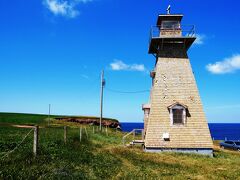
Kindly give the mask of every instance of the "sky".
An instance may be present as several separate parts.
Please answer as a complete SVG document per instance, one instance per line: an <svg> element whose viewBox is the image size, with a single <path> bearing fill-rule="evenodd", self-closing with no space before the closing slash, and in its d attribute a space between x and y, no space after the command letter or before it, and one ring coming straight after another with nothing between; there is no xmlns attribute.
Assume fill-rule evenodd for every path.
<svg viewBox="0 0 240 180"><path fill-rule="evenodd" d="M0 112L48 113L48 104L52 104L52 114L69 115L89 115L98 116L100 104L100 70L105 69L106 87L104 93L104 116L118 119L122 122L143 122L143 113L141 109L142 104L149 101L149 92L126 94L114 92L111 90L129 92L144 91L151 89L151 79L148 72L154 68L155 58L148 53L148 46L150 27L156 24L157 15L166 12L167 5L171 4L171 13L184 13L183 24L195 24L198 39L188 52L208 121L212 123L240 123L240 97L239 93L240 85L240 22L240 2L235 0L186 0L182 1L178 0L33 0L0 0L0 61L1 65L0 76Z"/></svg>

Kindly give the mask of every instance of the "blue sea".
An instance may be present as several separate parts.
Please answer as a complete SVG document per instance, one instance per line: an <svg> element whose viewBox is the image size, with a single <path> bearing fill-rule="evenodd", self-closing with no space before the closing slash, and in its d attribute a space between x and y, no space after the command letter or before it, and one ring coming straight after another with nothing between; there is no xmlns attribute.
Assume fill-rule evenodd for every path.
<svg viewBox="0 0 240 180"><path fill-rule="evenodd" d="M212 138L215 140L226 140L224 139L233 140L240 140L240 123L209 123L209 126ZM121 123L122 127L122 130L125 132L129 132L133 130L134 129L143 129L144 125L143 123Z"/></svg>

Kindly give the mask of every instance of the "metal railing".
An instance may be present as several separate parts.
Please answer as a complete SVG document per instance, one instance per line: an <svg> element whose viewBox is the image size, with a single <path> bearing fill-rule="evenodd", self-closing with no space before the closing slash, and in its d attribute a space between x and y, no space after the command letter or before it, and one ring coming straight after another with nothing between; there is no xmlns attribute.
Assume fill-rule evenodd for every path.
<svg viewBox="0 0 240 180"><path fill-rule="evenodd" d="M158 38L162 37L161 32L173 32L172 38L173 37L195 37L195 26L193 25L181 25L181 27L178 27L174 25L172 27L168 27L166 28L162 26L152 26L150 32L150 42L152 38ZM166 35L168 36L162 36L165 37L171 37L171 35ZM176 35L174 35L174 32L176 32Z"/></svg>
<svg viewBox="0 0 240 180"><path fill-rule="evenodd" d="M142 129L133 129L133 130L124 136L123 135L122 142L123 146L125 146L127 142L132 141L132 142L138 140L144 141L144 130Z"/></svg>

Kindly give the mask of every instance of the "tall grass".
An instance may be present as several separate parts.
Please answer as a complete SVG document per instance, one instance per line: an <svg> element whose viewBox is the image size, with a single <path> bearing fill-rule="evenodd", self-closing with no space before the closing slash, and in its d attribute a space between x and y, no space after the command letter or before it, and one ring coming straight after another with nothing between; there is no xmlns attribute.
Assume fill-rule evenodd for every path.
<svg viewBox="0 0 240 180"><path fill-rule="evenodd" d="M98 149L103 147L101 143L97 146L94 145L92 141L98 141L98 138L102 140L103 144L108 142L108 139L105 134L100 133L99 135L92 135L87 138L86 134L83 133L82 141L80 143L79 132L79 128L68 128L67 144L65 144L63 140L63 128L44 128L39 130L39 142L40 146L39 147L38 155L35 159L32 153L32 145L33 139L32 135L27 138L25 143L7 157L1 158L0 165L0 177L8 179L16 179L20 178L27 179L39 177L42 178L67 178L72 179L73 177L77 177L81 179L92 178L110 178L115 171L116 174L118 169L121 165L121 162L113 156L105 152L99 152ZM0 128L1 136L0 143L1 155L15 147L17 144L26 133L26 130L11 128ZM14 140L13 135L17 137ZM90 138L94 138L91 141Z"/></svg>
<svg viewBox="0 0 240 180"><path fill-rule="evenodd" d="M37 157L35 159L32 152L33 142L33 132L21 146L8 156L2 158L5 153L13 149L27 133L30 129L19 129L11 127L7 128L0 127L0 179L92 179L239 179L240 175L240 154L237 152L222 150L216 147L215 157L211 158L199 155L168 153L164 153L156 154L143 152L140 147L126 148L120 144L124 133L108 129L108 135L104 132L95 132L93 135L92 127L87 126L88 138L83 130L82 140L80 143L79 128L77 124L73 124L68 128L67 143L64 143L64 132L63 127L40 128L39 133L39 149Z"/></svg>

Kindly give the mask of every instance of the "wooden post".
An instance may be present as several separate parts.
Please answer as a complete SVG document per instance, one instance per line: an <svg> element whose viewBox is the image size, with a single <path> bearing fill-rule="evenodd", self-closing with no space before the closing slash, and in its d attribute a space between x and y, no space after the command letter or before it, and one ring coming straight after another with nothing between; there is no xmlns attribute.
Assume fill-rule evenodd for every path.
<svg viewBox="0 0 240 180"><path fill-rule="evenodd" d="M49 104L49 108L48 121L48 128L50 125L50 120L51 108L51 104Z"/></svg>
<svg viewBox="0 0 240 180"><path fill-rule="evenodd" d="M106 129L106 135L108 135L108 128L107 125L105 131Z"/></svg>
<svg viewBox="0 0 240 180"><path fill-rule="evenodd" d="M64 126L64 142L66 145L67 139L67 126Z"/></svg>
<svg viewBox="0 0 240 180"><path fill-rule="evenodd" d="M93 135L95 132L95 127L93 125Z"/></svg>
<svg viewBox="0 0 240 180"><path fill-rule="evenodd" d="M135 130L134 128L133 135L133 140L135 140Z"/></svg>
<svg viewBox="0 0 240 180"><path fill-rule="evenodd" d="M101 80L100 95L100 122L99 123L100 131L102 131L102 124L103 110L103 93L105 84L104 75L104 69L101 74Z"/></svg>
<svg viewBox="0 0 240 180"><path fill-rule="evenodd" d="M82 139L82 128L81 126L79 130L80 136L80 143Z"/></svg>
<svg viewBox="0 0 240 180"><path fill-rule="evenodd" d="M88 133L86 129L86 126L85 129L84 127L87 138L88 140Z"/></svg>
<svg viewBox="0 0 240 180"><path fill-rule="evenodd" d="M40 127L36 126L34 128L34 138L33 147L33 151L35 158L37 156L38 146L38 132L39 128Z"/></svg>

